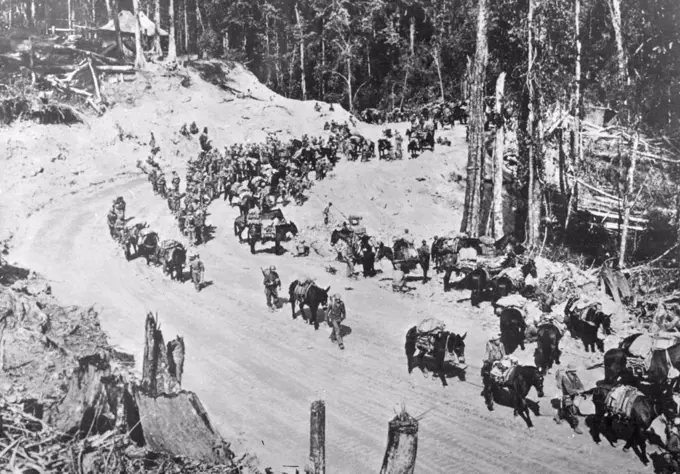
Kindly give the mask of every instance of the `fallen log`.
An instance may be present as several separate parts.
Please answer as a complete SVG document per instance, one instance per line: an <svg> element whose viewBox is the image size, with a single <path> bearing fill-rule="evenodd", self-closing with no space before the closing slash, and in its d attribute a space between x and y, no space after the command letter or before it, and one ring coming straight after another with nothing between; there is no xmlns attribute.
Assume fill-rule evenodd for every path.
<svg viewBox="0 0 680 474"><path fill-rule="evenodd" d="M103 72L113 73L128 74L135 74L136 72L133 66L129 65L95 65L96 70Z"/></svg>
<svg viewBox="0 0 680 474"><path fill-rule="evenodd" d="M193 392L183 391L172 394L150 395L139 388L133 391L135 401L139 409L140 422L147 447L154 452L170 454L174 456L183 456L196 460L215 463L227 463L231 461L233 455L224 441L211 425L206 412L198 397Z"/></svg>
<svg viewBox="0 0 680 474"><path fill-rule="evenodd" d="M417 451L418 427L418 421L407 413L403 408L402 412L389 422L388 429L388 442L380 474L413 474L415 466Z"/></svg>

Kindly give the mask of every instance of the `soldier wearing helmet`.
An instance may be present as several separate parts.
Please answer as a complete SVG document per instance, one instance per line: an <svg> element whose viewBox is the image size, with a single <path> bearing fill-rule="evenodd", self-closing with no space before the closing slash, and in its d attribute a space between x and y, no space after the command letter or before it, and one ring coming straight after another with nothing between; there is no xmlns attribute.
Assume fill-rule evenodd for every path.
<svg viewBox="0 0 680 474"><path fill-rule="evenodd" d="M278 305L278 291L281 287L281 281L274 265L271 265L268 270L263 270L266 301L268 307L272 312Z"/></svg>
<svg viewBox="0 0 680 474"><path fill-rule="evenodd" d="M330 297L327 312L327 318L328 324L332 329L330 337L331 341L337 342L340 349L344 351L344 346L341 333L341 323L346 317L346 311L344 303L339 294L335 294Z"/></svg>
<svg viewBox="0 0 680 474"><path fill-rule="evenodd" d="M198 253L193 253L190 257L190 262L189 266L191 278L195 288L198 293L201 289L203 280L204 271L205 269L203 264Z"/></svg>

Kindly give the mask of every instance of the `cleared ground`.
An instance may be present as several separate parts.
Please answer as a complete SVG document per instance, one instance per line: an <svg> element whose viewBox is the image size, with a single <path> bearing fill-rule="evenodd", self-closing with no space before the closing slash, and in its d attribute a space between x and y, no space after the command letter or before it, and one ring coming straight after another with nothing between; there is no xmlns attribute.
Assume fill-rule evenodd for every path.
<svg viewBox="0 0 680 474"><path fill-rule="evenodd" d="M308 450L309 406L314 399L327 400L327 464L330 473L365 473L378 471L386 443L387 423L403 402L412 415L425 414L421 421L417 473L478 473L646 472L637 458L616 448L595 445L588 435L574 437L568 427L554 425L549 399L555 392L552 374L546 381L546 397L540 403L544 416L537 418L531 431L504 406L488 413L481 396L479 369L487 337L498 325L489 307L472 310L463 293L443 293L439 278L425 285L415 280L413 295L397 295L388 290L392 270L383 264L384 273L373 279L353 281L344 278L344 268L334 276L325 271L329 230L320 225L324 203L333 200L337 219L352 213L363 214L368 231L386 240L408 227L418 240L459 228L463 188L448 177L464 170L465 147L463 128L445 133L454 142L416 160L393 163L340 163L329 180L316 184L306 205L283 210L326 257L315 254L307 260L261 252L254 256L233 236L232 225L237 210L220 201L211 205L208 223L216 226L215 238L199 249L210 285L197 295L189 283L177 284L139 260L128 263L110 238L104 217L115 196L124 195L133 221L146 221L165 238L181 238L164 201L152 194L150 184L134 168L135 161L147 157L147 131L154 130L166 161L183 173L182 164L198 147L175 133L183 122L197 120L199 127L208 126L217 146L262 136L262 126L296 135L321 129L325 118L312 111L313 104L289 101L257 88L250 75L239 73L240 88L267 95L266 101L240 100L220 102L229 96L198 80L191 89L174 88L171 79L148 77L155 91L123 113L119 108L88 126L62 127L19 126L2 132L8 174L3 175L0 220L4 233L14 233L10 259L51 278L54 292L67 304L95 305L113 342L141 357L145 312L158 312L166 338L184 335L187 348L184 386L198 393L221 433L239 449L257 453L264 466L303 465ZM325 325L318 331L291 316L289 304L274 314L266 310L260 268L275 264L284 282L284 295L291 280L305 274L343 295L348 309L346 350L342 352L328 340L329 330ZM458 333L467 331L468 380L451 379L445 389L438 380L425 379L417 369L409 376L403 347L406 330L426 317L437 317ZM141 138L119 141L113 122ZM534 348L530 345L521 358L530 358ZM378 128L361 127L375 137ZM581 353L570 357L585 365ZM55 159L61 148L65 160Z"/></svg>

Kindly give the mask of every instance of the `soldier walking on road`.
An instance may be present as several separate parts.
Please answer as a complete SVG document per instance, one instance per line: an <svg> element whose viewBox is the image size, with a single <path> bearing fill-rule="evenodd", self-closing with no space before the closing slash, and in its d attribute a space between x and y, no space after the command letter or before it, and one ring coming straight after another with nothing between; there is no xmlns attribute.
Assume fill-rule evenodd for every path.
<svg viewBox="0 0 680 474"><path fill-rule="evenodd" d="M180 178L175 170L172 173L172 178L171 183L173 187L173 190L177 193L179 193L180 183Z"/></svg>
<svg viewBox="0 0 680 474"><path fill-rule="evenodd" d="M200 255L196 253L190 257L190 266L189 264L191 278L195 288L197 292L200 292L202 286L203 280L204 270L204 265L200 259Z"/></svg>
<svg viewBox="0 0 680 474"><path fill-rule="evenodd" d="M324 220L324 225L328 225L329 221L329 218L330 210L332 206L332 202L329 202L327 206L325 208L323 212Z"/></svg>
<svg viewBox="0 0 680 474"><path fill-rule="evenodd" d="M344 351L344 346L341 333L341 324L346 317L346 308L339 294L335 294L330 299L327 314L328 325L332 328L332 332L330 336L331 341L337 342L340 349Z"/></svg>
<svg viewBox="0 0 680 474"><path fill-rule="evenodd" d="M427 273L429 268L430 258L430 249L427 244L426 240L422 240L422 246L418 250L419 261L423 270L423 283L426 283L428 280Z"/></svg>
<svg viewBox="0 0 680 474"><path fill-rule="evenodd" d="M577 396L582 395L584 388L583 384L577 374L577 368L573 363L569 363L564 372L558 372L557 377L558 386L561 390L563 395L562 400L562 408L555 415L554 420L559 424L563 418L569 423L575 433L579 434L583 434L579 427L579 421L576 415L576 407L574 404L574 400Z"/></svg>
<svg viewBox="0 0 680 474"><path fill-rule="evenodd" d="M265 291L266 300L268 308L272 311L278 307L278 294L277 289L281 289L281 282L275 266L271 265L268 270L263 270Z"/></svg>
<svg viewBox="0 0 680 474"><path fill-rule="evenodd" d="M501 360L506 356L505 350L501 340L501 335L499 332L487 342L485 354L483 361L481 372L483 383L483 389L482 394L489 410L493 410L492 399L493 395L492 390L491 370L494 362Z"/></svg>

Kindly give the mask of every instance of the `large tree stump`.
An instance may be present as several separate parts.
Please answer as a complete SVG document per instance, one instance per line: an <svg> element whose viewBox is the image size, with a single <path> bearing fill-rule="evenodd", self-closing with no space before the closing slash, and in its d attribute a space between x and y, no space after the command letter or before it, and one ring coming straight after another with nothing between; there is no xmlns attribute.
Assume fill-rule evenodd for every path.
<svg viewBox="0 0 680 474"><path fill-rule="evenodd" d="M165 346L162 333L153 315L149 313L146 320L145 331L145 342L142 381L142 386L146 392L152 395L163 393L169 394L178 392L181 388L181 377L183 372L184 352L184 346L183 339L179 337Z"/></svg>
<svg viewBox="0 0 680 474"><path fill-rule="evenodd" d="M403 410L402 412L389 422L388 433L388 442L380 474L413 474L415 466L417 451L418 421Z"/></svg>
<svg viewBox="0 0 680 474"><path fill-rule="evenodd" d="M309 463L306 472L312 474L325 474L325 402L322 400L312 402L311 408L310 425L310 448Z"/></svg>
<svg viewBox="0 0 680 474"><path fill-rule="evenodd" d="M115 425L119 411L118 407L122 399L122 384L119 378L112 376L109 362L97 354L79 359L79 366L74 372L70 379L68 389L65 396L49 415L50 423L59 430L70 435L78 435L97 434L112 429Z"/></svg>
<svg viewBox="0 0 680 474"><path fill-rule="evenodd" d="M227 445L211 424L204 408L197 396L193 392L182 391L172 394L150 395L140 390L134 390L134 398L139 409L139 415L144 436L148 448L155 452L166 453L176 456L183 456L196 460L214 463L229 463L233 457L233 453L229 450Z"/></svg>

